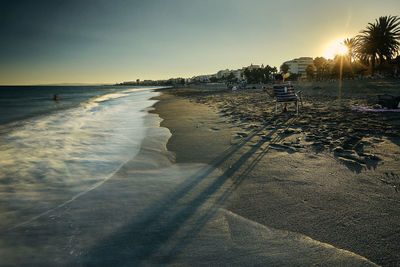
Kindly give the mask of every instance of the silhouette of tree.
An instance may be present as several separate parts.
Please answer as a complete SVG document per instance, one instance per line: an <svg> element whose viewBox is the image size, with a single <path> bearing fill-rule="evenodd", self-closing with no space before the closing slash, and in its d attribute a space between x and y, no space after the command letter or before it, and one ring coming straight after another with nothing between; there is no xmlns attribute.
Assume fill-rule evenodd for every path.
<svg viewBox="0 0 400 267"><path fill-rule="evenodd" d="M270 78L270 74L275 73L276 73L277 70L276 67L272 67L268 65L267 64L264 68L260 68L254 69L246 68L244 71L244 75L249 83L258 83L262 82L263 83L267 82Z"/></svg>
<svg viewBox="0 0 400 267"><path fill-rule="evenodd" d="M324 75L327 70L327 60L323 57L316 57L313 62L317 72L317 78L319 79L323 78Z"/></svg>
<svg viewBox="0 0 400 267"><path fill-rule="evenodd" d="M237 79L231 71L228 76L227 75L226 79L231 82L236 82Z"/></svg>
<svg viewBox="0 0 400 267"><path fill-rule="evenodd" d="M307 78L310 82L312 80L314 73L314 65L311 65L311 64L307 66L305 71L306 71Z"/></svg>
<svg viewBox="0 0 400 267"><path fill-rule="evenodd" d="M354 62L353 61L353 60L357 45L357 41L356 38L348 38L344 40L343 43L347 48L348 50L348 55L350 63Z"/></svg>
<svg viewBox="0 0 400 267"><path fill-rule="evenodd" d="M280 67L281 72L285 73L286 75L287 71L288 73L289 67L288 65L284 63L284 65L283 63Z"/></svg>
<svg viewBox="0 0 400 267"><path fill-rule="evenodd" d="M352 78L354 77L354 73L353 68L347 55L336 55L332 63L332 67L330 70L330 74L332 78L340 78L340 72L342 72L342 77Z"/></svg>
<svg viewBox="0 0 400 267"><path fill-rule="evenodd" d="M400 19L396 16L384 16L376 19L374 23L369 23L366 30L361 31L359 35L356 38L358 44L357 47L357 54L361 61L371 64L372 75L375 71L375 67L378 62L380 65L385 61L389 61L390 59L398 54L400 45Z"/></svg>

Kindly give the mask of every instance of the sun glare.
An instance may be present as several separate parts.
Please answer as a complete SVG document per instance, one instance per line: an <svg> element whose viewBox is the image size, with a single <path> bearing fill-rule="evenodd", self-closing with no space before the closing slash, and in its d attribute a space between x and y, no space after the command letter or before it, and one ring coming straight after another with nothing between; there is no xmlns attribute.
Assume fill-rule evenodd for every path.
<svg viewBox="0 0 400 267"><path fill-rule="evenodd" d="M343 44L343 39L338 39L330 44L326 47L324 57L328 59L335 59L333 58L337 55L344 55L348 53L347 47Z"/></svg>

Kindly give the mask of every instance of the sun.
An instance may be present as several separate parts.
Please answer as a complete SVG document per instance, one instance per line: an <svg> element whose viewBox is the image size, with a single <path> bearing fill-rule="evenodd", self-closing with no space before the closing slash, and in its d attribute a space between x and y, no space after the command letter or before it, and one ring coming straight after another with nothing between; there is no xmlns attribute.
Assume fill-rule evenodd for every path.
<svg viewBox="0 0 400 267"><path fill-rule="evenodd" d="M324 57L328 59L335 59L333 58L337 55L344 55L348 53L348 49L347 48L343 43L344 39L338 39L328 45L325 50Z"/></svg>

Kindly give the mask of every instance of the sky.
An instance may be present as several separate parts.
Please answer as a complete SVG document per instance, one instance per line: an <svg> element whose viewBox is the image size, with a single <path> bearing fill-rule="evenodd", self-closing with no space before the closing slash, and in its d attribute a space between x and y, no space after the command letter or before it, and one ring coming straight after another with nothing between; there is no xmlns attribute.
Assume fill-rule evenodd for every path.
<svg viewBox="0 0 400 267"><path fill-rule="evenodd" d="M64 0L0 0L0 85L31 84L90 83L100 84L149 79L167 79L173 77L190 77L203 74L212 74L222 69L235 69L252 64L261 64L279 67L285 61L304 56L315 57L324 55L326 46L338 39L354 37L361 30L380 16L400 14L400 2L396 0L337 0L333 1L315 0L293 0L279 1L257 0Z"/></svg>

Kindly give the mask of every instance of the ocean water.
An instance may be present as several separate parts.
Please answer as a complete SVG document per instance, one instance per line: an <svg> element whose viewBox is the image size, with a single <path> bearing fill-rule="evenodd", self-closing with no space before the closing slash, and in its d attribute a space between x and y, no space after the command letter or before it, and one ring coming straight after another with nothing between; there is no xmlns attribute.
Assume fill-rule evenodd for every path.
<svg viewBox="0 0 400 267"><path fill-rule="evenodd" d="M78 86L74 87L24 87L0 87L0 217L0 229L13 227L19 223L36 217L81 194L98 186L111 176L127 161L131 159L138 153L142 141L146 134L145 119L148 109L156 102L149 99L159 94L150 88L106 87L105 86L85 87ZM54 93L60 97L59 102L52 99Z"/></svg>

